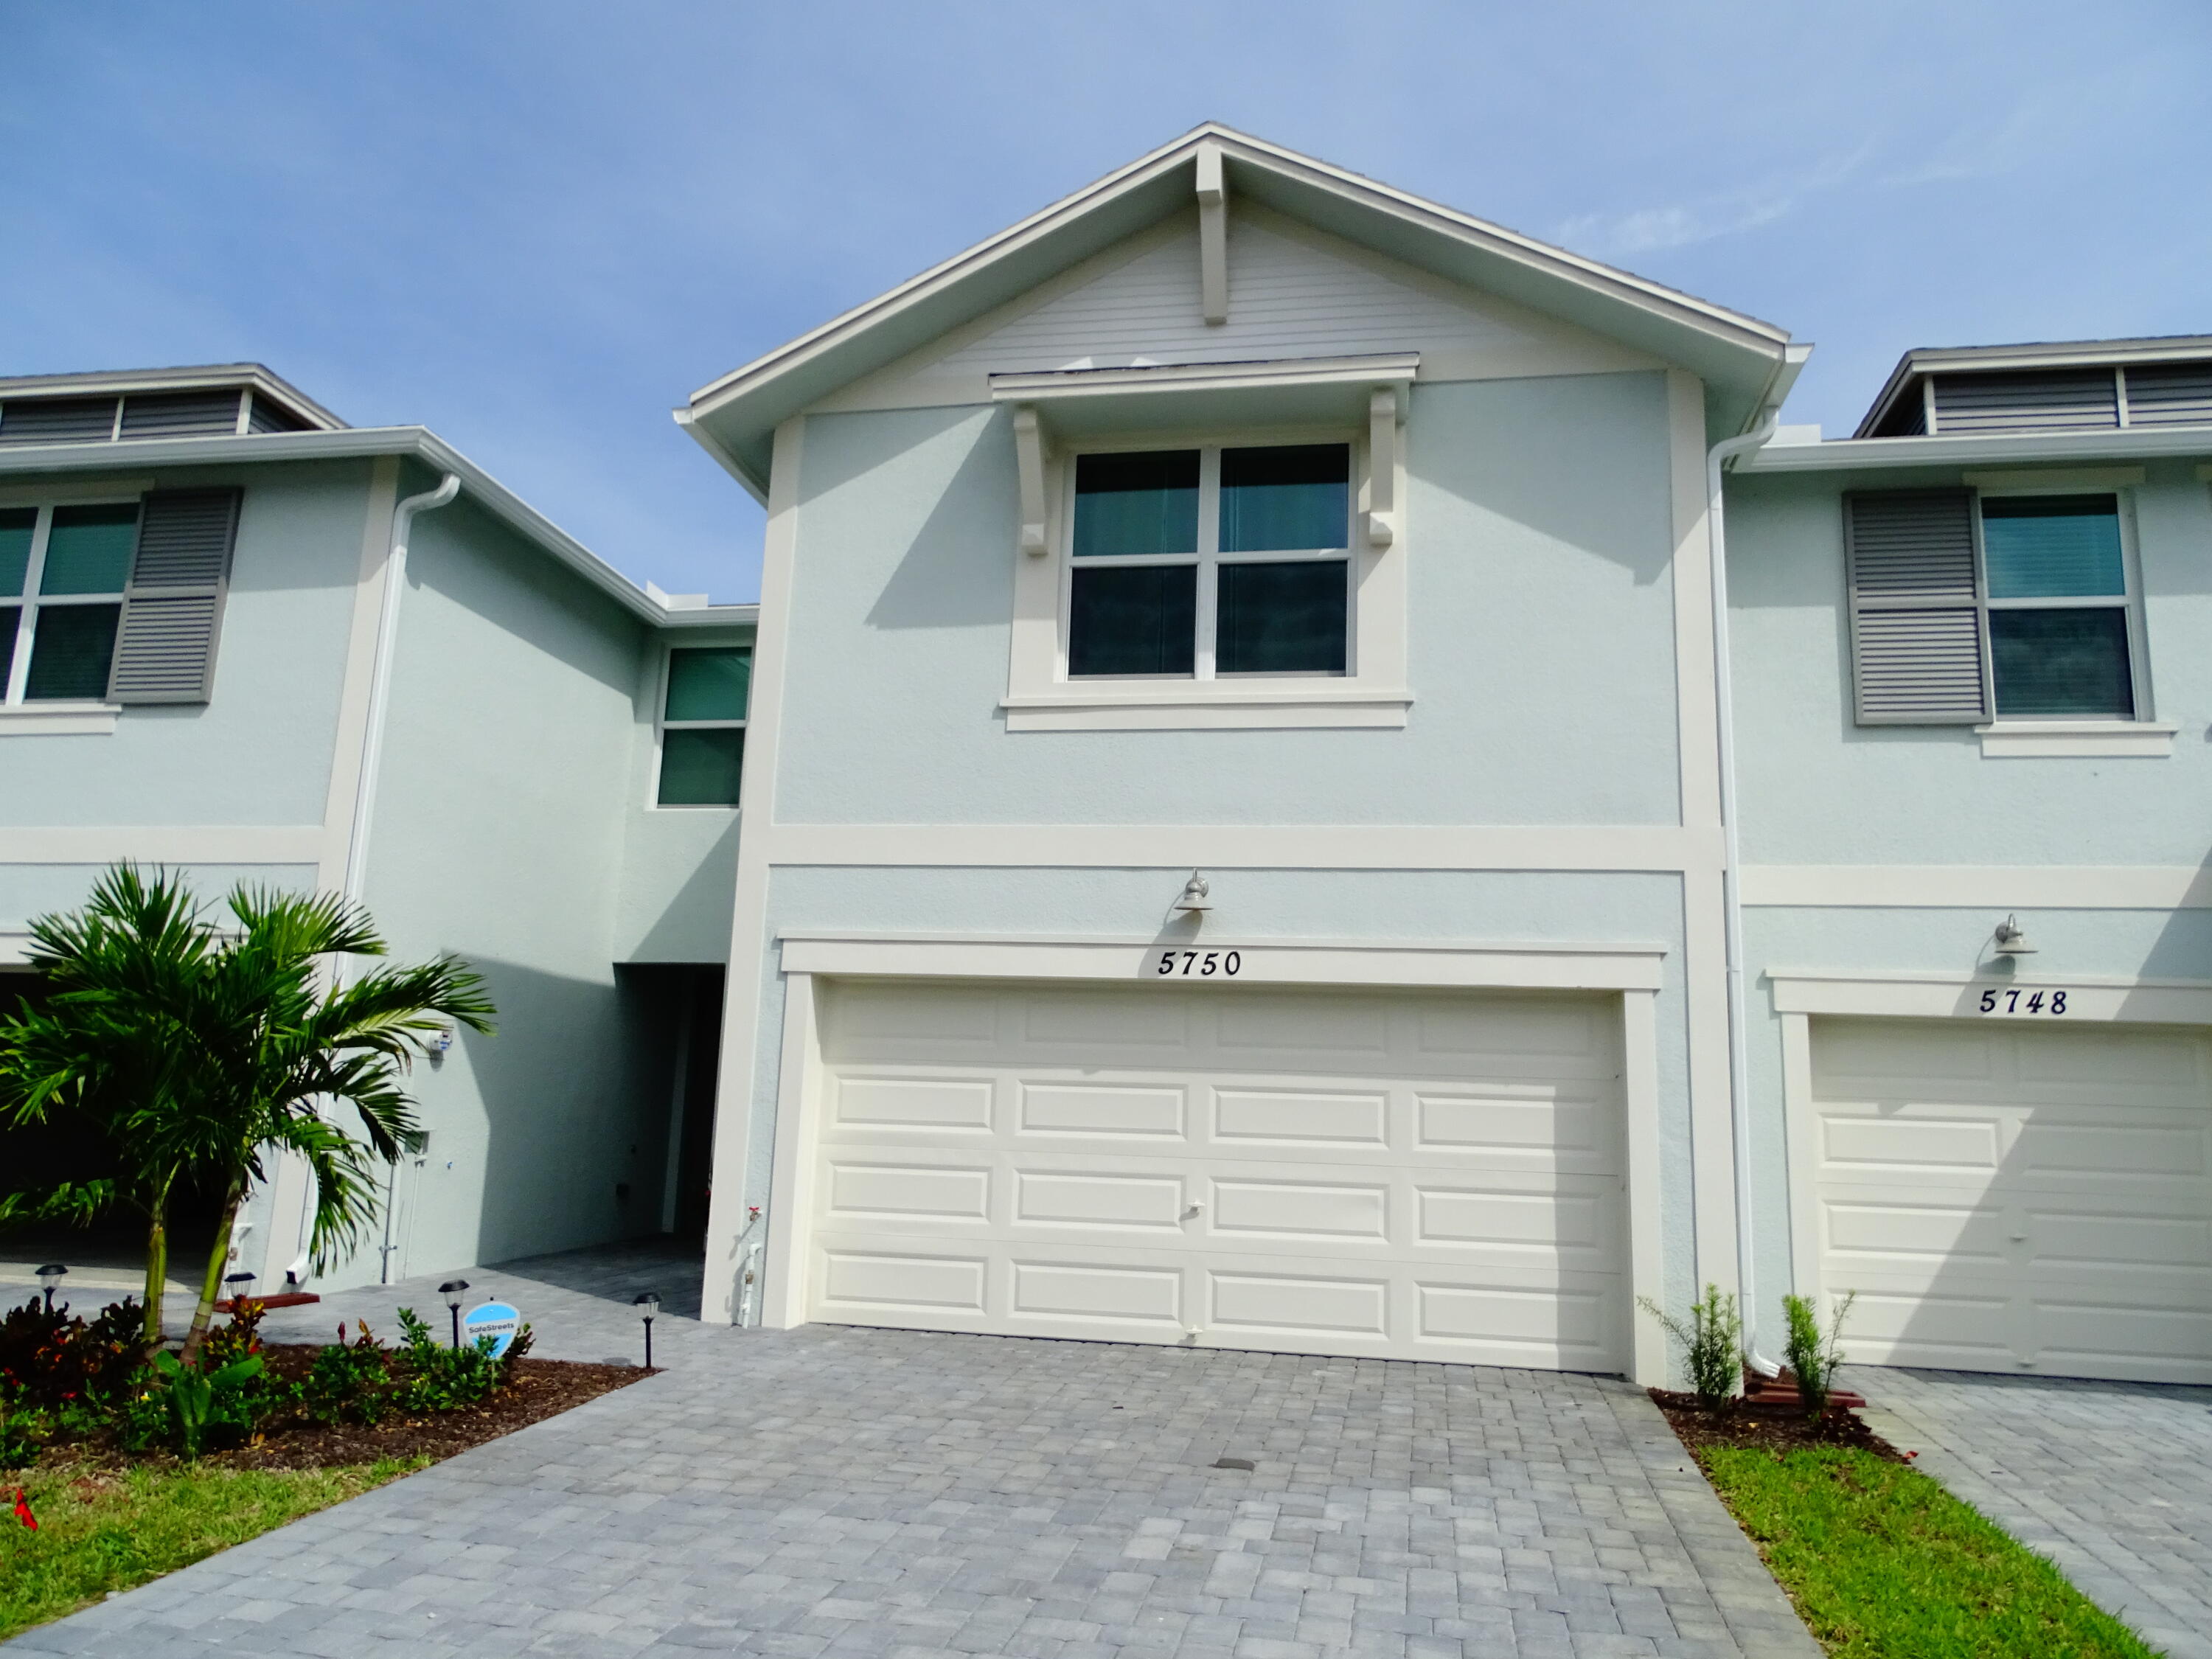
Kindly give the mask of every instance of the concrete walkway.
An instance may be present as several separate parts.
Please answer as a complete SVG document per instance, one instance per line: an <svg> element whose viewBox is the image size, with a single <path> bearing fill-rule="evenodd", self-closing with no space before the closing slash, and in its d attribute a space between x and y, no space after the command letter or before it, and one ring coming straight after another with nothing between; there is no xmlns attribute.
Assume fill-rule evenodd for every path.
<svg viewBox="0 0 2212 1659"><path fill-rule="evenodd" d="M1503 1370L814 1327L742 1333L671 1318L655 1337L667 1371L18 1639L14 1650L166 1659L179 1654L694 1656L703 1650L854 1659L983 1654L1088 1659L1120 1651L1287 1659L1322 1656L1817 1656L1819 1649L1644 1395L1621 1381ZM541 1352L599 1359L635 1351L638 1274L676 1271L665 1258L613 1254L541 1260L468 1276L511 1297L538 1326ZM392 1292L352 1293L286 1318L315 1332L395 1303ZM428 1281L402 1289L418 1310L441 1306Z"/></svg>
<svg viewBox="0 0 2212 1659"><path fill-rule="evenodd" d="M1918 1464L1960 1498L2056 1564L2086 1595L2175 1659L2212 1659L2212 1389L1875 1368L1848 1368L1847 1384L1867 1395L1869 1422L1898 1447L1919 1450Z"/></svg>

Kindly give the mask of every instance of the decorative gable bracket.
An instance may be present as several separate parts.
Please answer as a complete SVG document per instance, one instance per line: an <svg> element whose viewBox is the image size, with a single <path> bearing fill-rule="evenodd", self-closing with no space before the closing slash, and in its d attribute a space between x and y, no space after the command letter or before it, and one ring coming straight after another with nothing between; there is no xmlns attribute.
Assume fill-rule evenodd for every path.
<svg viewBox="0 0 2212 1659"><path fill-rule="evenodd" d="M1029 556L1043 556L1048 551L1045 470L1048 447L1039 416L1034 405L1018 405L1012 418L1016 441L1021 520L1019 548Z"/></svg>
<svg viewBox="0 0 2212 1659"><path fill-rule="evenodd" d="M1390 546L1395 538L1395 489L1399 442L1399 390L1394 386L1374 390L1369 402L1369 477L1366 536L1370 547L1379 550Z"/></svg>

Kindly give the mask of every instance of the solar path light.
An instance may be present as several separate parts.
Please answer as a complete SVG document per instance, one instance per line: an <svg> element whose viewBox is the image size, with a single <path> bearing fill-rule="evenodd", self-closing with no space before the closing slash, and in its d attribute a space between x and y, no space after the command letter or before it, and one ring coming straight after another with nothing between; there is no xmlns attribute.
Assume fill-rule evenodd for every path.
<svg viewBox="0 0 2212 1659"><path fill-rule="evenodd" d="M62 1279L69 1271L65 1265L56 1263L41 1265L35 1271L35 1275L43 1291L46 1311L52 1312L56 1291Z"/></svg>
<svg viewBox="0 0 2212 1659"><path fill-rule="evenodd" d="M644 1324L645 1369L653 1369L652 1349L652 1328L653 1321L659 1309L660 1299L656 1292L648 1291L639 1294L634 1300L634 1304L640 1311Z"/></svg>
<svg viewBox="0 0 2212 1659"><path fill-rule="evenodd" d="M468 1280L459 1279L441 1283L439 1289L447 1305L452 1323L452 1346L457 1352L460 1346L459 1338L460 1309L463 1294L470 1288Z"/></svg>

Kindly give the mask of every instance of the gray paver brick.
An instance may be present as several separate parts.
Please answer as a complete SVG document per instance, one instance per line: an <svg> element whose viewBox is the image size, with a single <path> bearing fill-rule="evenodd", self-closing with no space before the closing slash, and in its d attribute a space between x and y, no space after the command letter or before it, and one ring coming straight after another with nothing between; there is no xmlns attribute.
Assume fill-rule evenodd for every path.
<svg viewBox="0 0 2212 1659"><path fill-rule="evenodd" d="M933 1659L991 1653L1039 1659L1184 1655L1188 1659L1630 1655L1816 1656L1818 1650L1647 1399L1620 1380L1478 1367L816 1327L739 1332L696 1322L696 1273L641 1247L470 1270L477 1289L520 1305L547 1356L600 1360L635 1356L630 1296L650 1286L665 1298L654 1343L666 1371L21 1638L15 1650L113 1659L308 1654L327 1659L450 1652L670 1659L725 1650L817 1659ZM272 1335L320 1338L342 1318L391 1328L395 1305L436 1306L430 1282L344 1294L270 1319ZM2136 1557L2172 1554L2171 1540L2135 1534ZM1251 1458L1252 1473L1211 1468L1224 1455Z"/></svg>

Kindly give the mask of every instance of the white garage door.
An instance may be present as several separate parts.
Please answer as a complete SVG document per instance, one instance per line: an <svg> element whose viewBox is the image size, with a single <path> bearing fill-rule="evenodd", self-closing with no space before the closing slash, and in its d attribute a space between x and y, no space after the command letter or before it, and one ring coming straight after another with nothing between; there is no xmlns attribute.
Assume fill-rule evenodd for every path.
<svg viewBox="0 0 2212 1659"><path fill-rule="evenodd" d="M827 987L822 1015L828 1074L817 1106L807 1263L809 1318L837 1322L1598 1370L1621 1370L1627 1328L1618 1005L1596 996L1369 994L1215 988L1014 988L903 982Z"/></svg>
<svg viewBox="0 0 2212 1659"><path fill-rule="evenodd" d="M2159 1028L1920 1021L1814 1021L1813 1033L1820 1273L1825 1291L1860 1292L1844 1342L1851 1357L1871 1363L2153 1381L2212 1382L2212 1042L2197 1032Z"/></svg>

